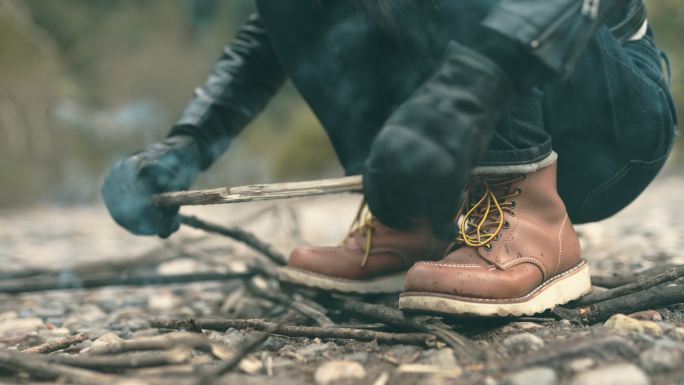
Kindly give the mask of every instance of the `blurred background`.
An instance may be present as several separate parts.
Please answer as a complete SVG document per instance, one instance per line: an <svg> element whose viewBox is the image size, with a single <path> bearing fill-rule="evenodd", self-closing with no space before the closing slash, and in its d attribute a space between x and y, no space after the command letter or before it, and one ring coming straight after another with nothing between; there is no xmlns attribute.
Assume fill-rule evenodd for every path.
<svg viewBox="0 0 684 385"><path fill-rule="evenodd" d="M101 181L109 165L165 135L191 96L193 89L202 82L224 45L254 8L253 0L0 0L0 208L18 208L40 203L79 204L97 201ZM235 141L230 151L199 182L200 187L218 186L341 175L335 156L318 122L293 88L288 84L253 125ZM680 0L651 0L650 19L661 47L667 50L672 60L675 81L673 87L680 113L684 110L684 8ZM681 144L676 152L683 153Z"/></svg>

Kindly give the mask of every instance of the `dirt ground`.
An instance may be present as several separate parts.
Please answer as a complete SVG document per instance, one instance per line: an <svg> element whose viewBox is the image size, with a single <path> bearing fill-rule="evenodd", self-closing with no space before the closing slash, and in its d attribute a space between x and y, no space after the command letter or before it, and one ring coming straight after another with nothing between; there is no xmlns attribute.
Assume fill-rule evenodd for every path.
<svg viewBox="0 0 684 385"><path fill-rule="evenodd" d="M490 359L476 363L463 358L464 354L443 345L427 347L334 339L271 336L227 375L220 378L219 383L254 384L453 384L635 384L684 384L684 305L677 305L583 327L548 317L484 320L449 320L458 331L475 341ZM240 280L136 287L112 287L51 291L20 294L0 294L0 350L19 350L78 333L87 333L87 340L52 355L85 353L91 348L119 341L155 336L165 332L149 324L155 318L265 318L283 306L253 295ZM150 259L144 269L165 275L210 272L242 271L254 258L262 258L250 249L226 238L186 228L167 240L131 236L113 224L103 207L41 207L0 212L0 274L9 274L30 269L61 270L65 280L73 278L73 271L84 264L106 266L114 262L139 264L141 256ZM664 173L640 199L615 217L599 223L578 226L584 252L595 275L619 271L638 271L665 264L684 264L684 176L672 171ZM298 243L335 244L341 239L354 214L359 198L351 195L280 202L182 209L184 213L222 224L243 226L285 253ZM218 366L219 361L195 350L190 360L179 364L116 373L114 379L129 384L160 383L197 383L202 370ZM230 329L224 332L204 330L204 334L217 345L236 352L259 332ZM0 383L30 383L36 379L17 374L0 361ZM396 297L363 299L393 304ZM358 321L357 326L375 328L379 326Z"/></svg>

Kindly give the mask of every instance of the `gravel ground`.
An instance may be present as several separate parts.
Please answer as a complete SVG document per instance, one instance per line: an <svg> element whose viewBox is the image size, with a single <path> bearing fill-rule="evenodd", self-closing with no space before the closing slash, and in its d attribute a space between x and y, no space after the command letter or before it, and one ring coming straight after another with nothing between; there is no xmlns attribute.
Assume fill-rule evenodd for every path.
<svg viewBox="0 0 684 385"><path fill-rule="evenodd" d="M476 365L457 358L456 352L445 346L422 347L341 340L271 336L230 374L222 378L220 383L289 384L314 383L410 384L420 382L431 384L684 384L684 306L675 306L625 317L615 317L605 324L583 327L540 317L522 320L462 321L460 330L498 358ZM159 335L162 331L149 325L153 318L264 318L278 305L252 296L240 281L230 281L138 287L109 287L86 290L67 290L10 295L0 293L0 350L18 350L79 333L87 333L87 340L52 355L75 354L120 339L135 339ZM243 271L247 263L261 257L246 247L225 238L185 228L168 240L134 237L117 227L100 206L80 207L39 206L28 209L0 211L0 274L5 274L32 269L59 269L67 279L78 266L140 265L140 256L149 258L149 266L140 266L141 271L152 271L165 275L205 272ZM661 176L647 192L623 212L604 222L578 226L585 254L595 273L642 270L668 263L684 264L684 198L684 176L671 172ZM358 196L340 196L283 202L192 208L183 211L217 223L240 225L273 243L283 254L299 243L334 244L342 238L358 204ZM193 383L198 377L196 368L212 368L217 362L197 350L187 364L128 371L126 383ZM225 332L203 331L210 340L227 349L240 349L256 332L231 330ZM28 376L12 376L0 363L0 382L29 383ZM553 352L573 348L579 353L554 359Z"/></svg>

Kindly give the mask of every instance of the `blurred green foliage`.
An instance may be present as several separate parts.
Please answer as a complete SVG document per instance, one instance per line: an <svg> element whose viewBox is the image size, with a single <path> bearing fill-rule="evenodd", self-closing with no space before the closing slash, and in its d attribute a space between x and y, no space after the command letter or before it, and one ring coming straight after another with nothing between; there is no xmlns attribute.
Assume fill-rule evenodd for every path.
<svg viewBox="0 0 684 385"><path fill-rule="evenodd" d="M147 144L164 136L190 97L193 89L202 82L213 62L238 27L254 9L253 0L0 0L0 207L13 207L47 200L65 203L78 203L96 199L101 179L110 164ZM200 179L200 186L215 186L290 179L301 179L341 173L330 144L316 119L291 85L287 85L266 110L235 142L228 154ZM684 111L684 61L684 4L679 0L653 0L650 5L651 19L661 46L669 52L674 66L674 89L680 111Z"/></svg>

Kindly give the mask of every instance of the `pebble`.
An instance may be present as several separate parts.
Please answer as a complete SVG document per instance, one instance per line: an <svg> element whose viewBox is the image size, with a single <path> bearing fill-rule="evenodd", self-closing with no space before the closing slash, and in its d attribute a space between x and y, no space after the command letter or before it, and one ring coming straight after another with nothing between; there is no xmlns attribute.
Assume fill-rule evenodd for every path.
<svg viewBox="0 0 684 385"><path fill-rule="evenodd" d="M654 336L661 336L663 333L661 326L652 321L645 321L632 318L622 314L616 314L609 318L604 324L605 327L617 330L629 332L645 333Z"/></svg>
<svg viewBox="0 0 684 385"><path fill-rule="evenodd" d="M522 331L528 331L540 329L544 328L544 326L537 323L531 322L512 322L502 328L501 331L504 333L508 333Z"/></svg>
<svg viewBox="0 0 684 385"><path fill-rule="evenodd" d="M650 381L643 371L636 366L631 364L622 363L620 364L615 364L599 368L581 373L571 380L570 385L650 385Z"/></svg>
<svg viewBox="0 0 684 385"><path fill-rule="evenodd" d="M586 358L581 358L575 359L571 361L567 364L567 367L571 370L575 372L582 372L594 366L595 365L595 361L593 359L584 357Z"/></svg>
<svg viewBox="0 0 684 385"><path fill-rule="evenodd" d="M343 380L347 379L352 380L359 380L366 377L366 372L362 365L353 361L337 360L339 361L330 361L319 366L316 370L314 376L315 382L319 385L327 385L339 380Z"/></svg>
<svg viewBox="0 0 684 385"><path fill-rule="evenodd" d="M670 330L668 334L673 338L680 341L684 341L684 328L680 327L675 327Z"/></svg>
<svg viewBox="0 0 684 385"><path fill-rule="evenodd" d="M503 341L503 344L511 355L534 351L539 349L544 346L544 341L536 335L529 333L522 333L514 335L507 338Z"/></svg>
<svg viewBox="0 0 684 385"><path fill-rule="evenodd" d="M641 366L649 372L656 373L670 372L680 369L684 360L684 344L672 340L668 338L665 338L657 341L652 348L648 349L640 354L640 360Z"/></svg>
<svg viewBox="0 0 684 385"><path fill-rule="evenodd" d="M553 385L557 383L557 377L554 370L546 367L534 367L516 372L505 377L501 383L503 385Z"/></svg>
<svg viewBox="0 0 684 385"><path fill-rule="evenodd" d="M443 348L441 349L432 349L428 351L424 352L423 356L421 359L421 363L432 365L444 367L450 367L457 366L457 362L454 353L453 349L449 348Z"/></svg>
<svg viewBox="0 0 684 385"><path fill-rule="evenodd" d="M40 318L10 318L0 321L0 340L3 340L19 338L45 328L46 326Z"/></svg>
<svg viewBox="0 0 684 385"><path fill-rule="evenodd" d="M637 312L630 314L629 313L629 317L639 320L656 321L661 321L663 320L663 316L657 311L653 310L647 310L643 311Z"/></svg>

